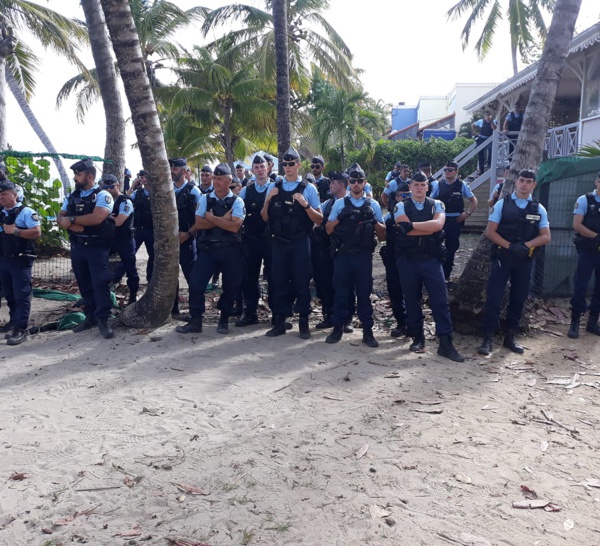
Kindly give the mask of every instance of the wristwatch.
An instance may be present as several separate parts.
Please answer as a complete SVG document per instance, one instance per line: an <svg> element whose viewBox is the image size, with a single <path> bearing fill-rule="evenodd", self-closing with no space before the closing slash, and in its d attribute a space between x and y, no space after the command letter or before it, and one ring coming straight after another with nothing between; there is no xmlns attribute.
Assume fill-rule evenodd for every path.
<svg viewBox="0 0 600 546"><path fill-rule="evenodd" d="M306 210L308 210L310 207L311 209L311 207L310 203L306 203L308 204L303 208Z"/></svg>
<svg viewBox="0 0 600 546"><path fill-rule="evenodd" d="M75 218L77 217L73 216L70 216L69 219L71 223L71 224L75 224Z"/></svg>

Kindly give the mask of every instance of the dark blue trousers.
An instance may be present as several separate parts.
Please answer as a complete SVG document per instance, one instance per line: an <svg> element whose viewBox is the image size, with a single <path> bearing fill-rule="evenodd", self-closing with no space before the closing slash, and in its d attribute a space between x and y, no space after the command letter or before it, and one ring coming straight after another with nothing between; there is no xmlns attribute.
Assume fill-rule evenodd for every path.
<svg viewBox="0 0 600 546"><path fill-rule="evenodd" d="M122 239L114 240L111 247L111 253L117 253L121 259L113 271L112 282L119 282L122 278L124 274L127 274L127 286L131 292L137 293L140 281L136 266L136 244L133 237L127 237Z"/></svg>
<svg viewBox="0 0 600 546"><path fill-rule="evenodd" d="M479 170L483 172L486 166L491 164L492 146L491 140L490 143L478 152L478 166ZM486 137L481 135L476 137L476 142L477 146L489 139L491 137Z"/></svg>
<svg viewBox="0 0 600 546"><path fill-rule="evenodd" d="M357 302L357 314L364 328L373 328L373 310L370 297L371 296L373 280L372 275L372 265L373 256L371 251L351 253L338 252L334 259L334 268L333 277L334 293L333 314L332 321L335 327L346 324L351 317L349 313L349 299L355 289Z"/></svg>
<svg viewBox="0 0 600 546"><path fill-rule="evenodd" d="M388 294L393 315L398 324L402 326L406 324L406 309L402 287L400 283L399 275L393 248L387 247L385 257L382 253L382 260L385 267L386 281Z"/></svg>
<svg viewBox="0 0 600 546"><path fill-rule="evenodd" d="M85 317L94 317L98 319L108 319L112 305L109 286L111 281L111 274L109 266L109 248L88 245L78 242L71 242L71 259L73 269L83 301Z"/></svg>
<svg viewBox="0 0 600 546"><path fill-rule="evenodd" d="M509 278L511 283L509 298L506 314L506 329L513 332L519 328L522 312L528 295L533 264L533 260L518 260L503 257L502 259L494 258L491 262L487 291L487 296L484 311L484 325L483 330L485 335L492 335L499 327L500 310L505 288Z"/></svg>
<svg viewBox="0 0 600 546"><path fill-rule="evenodd" d="M295 241L287 242L272 238L272 273L271 278L273 286L273 301L271 308L275 319L281 320L290 314L291 302L295 301L293 310L301 315L309 315L311 311L310 303L311 299L309 284L312 277L310 242L309 237L307 236Z"/></svg>
<svg viewBox="0 0 600 546"><path fill-rule="evenodd" d="M600 314L600 252L591 250L580 249L578 253L577 267L574 278L574 289L573 296L570 302L573 312L585 313L588 308L592 314ZM589 308L586 303L586 298L587 288L593 273L595 277L595 284Z"/></svg>
<svg viewBox="0 0 600 546"><path fill-rule="evenodd" d="M267 285L269 304L272 300L272 295L271 270L272 266L271 251L271 239L265 236L259 237L244 236L242 244L243 244L244 265L243 272L244 273L242 286L244 306L244 312L248 315L253 316L257 314L258 303L260 298L260 283L259 283L261 268L263 265L267 280Z"/></svg>
<svg viewBox="0 0 600 546"><path fill-rule="evenodd" d="M424 260L410 260L402 256L397 259L397 268L406 306L406 316L407 332L409 337L414 337L422 330L424 319L422 308L422 287L424 283L429 296L429 304L435 323L437 336L448 335L452 333L452 325L448 301L448 295L441 262L435 258Z"/></svg>
<svg viewBox="0 0 600 546"><path fill-rule="evenodd" d="M189 305L192 318L201 318L205 311L205 293L207 286L215 272L219 269L222 273L222 292L217 305L218 309L228 318L233 313L236 294L240 288L242 280L242 251L240 243L224 244L221 243L198 244L198 255L191 272L189 279Z"/></svg>
<svg viewBox="0 0 600 546"><path fill-rule="evenodd" d="M444 227L445 237L446 257L443 266L444 276L447 281L450 277L454 265L454 258L457 251L460 247L460 237L464 222L457 222L457 217L450 217L446 216Z"/></svg>
<svg viewBox="0 0 600 546"><path fill-rule="evenodd" d="M146 269L146 278L147 282L150 282L153 273L154 257L154 234L153 229L145 228L136 228L135 233L135 247L136 253L143 243L144 244L148 255L148 259Z"/></svg>
<svg viewBox="0 0 600 546"><path fill-rule="evenodd" d="M32 274L32 260L27 258L19 257L12 258L0 256L0 281L3 288L4 296L7 302L9 310L10 323L16 328L27 329L31 307L31 298L32 288L31 284Z"/></svg>
<svg viewBox="0 0 600 546"><path fill-rule="evenodd" d="M197 258L196 242L196 238L190 238L182 244L180 244L180 248L179 263L189 288L190 279L190 275ZM172 313L179 314L179 284L178 282L175 299L172 310Z"/></svg>

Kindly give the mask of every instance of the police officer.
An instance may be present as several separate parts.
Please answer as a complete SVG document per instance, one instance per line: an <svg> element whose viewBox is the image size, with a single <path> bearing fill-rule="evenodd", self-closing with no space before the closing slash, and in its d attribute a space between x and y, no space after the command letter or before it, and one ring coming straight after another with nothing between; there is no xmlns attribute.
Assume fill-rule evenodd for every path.
<svg viewBox="0 0 600 546"><path fill-rule="evenodd" d="M17 190L15 184L6 179L0 182L0 237L0 280L9 309L9 321L0 328L0 332L6 333L7 345L17 345L23 343L27 338L27 330L31 306L31 278L33 261L35 257L35 242L41 235L40 221L36 212L18 202L17 197Z"/></svg>
<svg viewBox="0 0 600 546"><path fill-rule="evenodd" d="M205 311L205 293L208 283L218 267L223 273L223 290L216 307L221 311L217 329L217 333L229 334L228 321L233 312L235 296L241 285L242 273L241 230L245 214L243 200L232 193L229 187L232 178L230 167L226 164L220 163L214 170L214 189L210 194L202 195L196 213L195 230L198 234L198 258L194 265L189 281L190 295L190 307L191 321L175 329L180 333L202 332L202 318Z"/></svg>
<svg viewBox="0 0 600 546"><path fill-rule="evenodd" d="M532 269L536 249L550 242L550 229L546 210L532 195L536 185L534 171L526 169L521 171L515 185L515 190L511 195L499 200L492 209L485 234L493 244L486 302L484 310L483 341L478 350L478 354L489 355L492 350L493 335L499 326L500 309L506 284L510 278L511 283L508 306L506 313L506 333L503 346L516 353L524 353L524 348L516 342L515 335L518 330L523 308L528 295Z"/></svg>
<svg viewBox="0 0 600 546"><path fill-rule="evenodd" d="M180 157L169 160L174 188L178 217L178 225L180 249L179 262L185 278L189 285L189 277L196 258L195 221L196 210L202 194L197 186L191 184L185 180L187 158ZM180 318L179 305L179 285L171 313L174 318Z"/></svg>
<svg viewBox="0 0 600 546"><path fill-rule="evenodd" d="M410 171L407 165L400 164L397 174L386 185L381 195L382 204L391 212L393 212L395 207L396 202L406 198L410 195L409 183L410 179Z"/></svg>
<svg viewBox="0 0 600 546"><path fill-rule="evenodd" d="M457 251L460 247L460 235L465 222L477 208L478 201L468 185L458 177L458 163L449 160L444 168L444 176L440 182L434 184L430 194L431 198L438 199L444 203L446 220L444 225L446 254L446 258L443 265L445 279L449 281L454 264L454 258ZM464 198L469 200L470 204L468 210L464 210Z"/></svg>
<svg viewBox="0 0 600 546"><path fill-rule="evenodd" d="M422 171L428 179L429 186L428 188L427 197L429 197L431 192L433 183L437 181L432 173L432 166L430 162L426 160L424 160L417 163L417 171Z"/></svg>
<svg viewBox="0 0 600 546"><path fill-rule="evenodd" d="M493 132L497 127L496 121L492 119L492 114L488 111L486 111L483 119L478 120L472 124L472 131L477 134L475 141L477 146L483 143L493 135ZM478 166L479 168L478 175L482 175L485 169L491 167L491 156L492 152L490 143L478 152Z"/></svg>
<svg viewBox="0 0 600 546"><path fill-rule="evenodd" d="M439 338L438 354L457 362L464 362L464 357L454 348L452 340L452 325L448 301L448 295L441 263L443 255L442 231L445 219L443 203L426 196L428 184L427 177L420 171L412 176L410 184L411 197L399 202L396 206L394 217L398 227L397 236L397 267L406 305L407 335L414 338L409 350L416 352L423 352L425 344L421 298L421 288L424 283L429 295L429 302L436 327L436 334Z"/></svg>
<svg viewBox="0 0 600 546"><path fill-rule="evenodd" d="M154 233L151 206L149 192L145 187L147 183L147 174L145 170L140 170L127 195L129 195L133 206L133 217L135 249L136 253L144 243L148 258L146 268L146 279L149 283L153 274L154 254Z"/></svg>
<svg viewBox="0 0 600 546"><path fill-rule="evenodd" d="M600 336L600 327L598 323L600 311L600 171L595 181L596 189L592 192L579 197L575 205L573 227L576 233L574 242L578 253L577 267L574 278L574 292L571 301L571 324L568 334L568 338L579 338L579 323L581 315L589 309L590 313L586 329L590 333ZM589 308L586 303L586 294L588 285L593 272L596 280Z"/></svg>
<svg viewBox="0 0 600 546"><path fill-rule="evenodd" d="M400 171L403 165L401 161L397 161L394 166L392 170L393 171L388 172L385 178L385 186L387 186L391 181L396 179L400 175Z"/></svg>
<svg viewBox="0 0 600 546"><path fill-rule="evenodd" d="M301 339L307 339L311 337L308 320L311 309L310 304L311 298L309 284L312 276L310 250L310 236L314 224L321 222L320 204L316 188L304 181L299 174L300 164L299 153L291 146L284 155L282 163L285 174L284 179L276 181L270 189L261 212L263 219L269 223L272 239L272 267L273 301L271 305L274 327L265 334L272 338L286 333L285 318L289 312L290 296L290 282L295 302L294 310L299 313L299 330Z"/></svg>
<svg viewBox="0 0 600 546"><path fill-rule="evenodd" d="M509 135L509 157L512 157L518 138L518 134L521 130L522 125L524 118L524 108L519 103L515 103L513 110L509 112L504 121L503 130L514 134Z"/></svg>
<svg viewBox="0 0 600 546"><path fill-rule="evenodd" d="M235 173L240 182L242 187L244 187L248 184L248 179L246 175L246 168L244 164L239 162L236 166L236 173Z"/></svg>
<svg viewBox="0 0 600 546"><path fill-rule="evenodd" d="M510 174L510 163L505 165L502 178L494 187L490 198L488 201L489 208L493 208L493 207L498 201L502 192L503 187L505 181L509 178Z"/></svg>
<svg viewBox="0 0 600 546"><path fill-rule="evenodd" d="M242 237L244 260L244 276L242 289L243 293L244 308L242 317L236 322L236 326L243 327L258 323L257 309L260 296L260 286L259 282L261 266L263 266L267 277L269 301L272 302L270 277L271 273L271 241L266 222L262 218L261 213L266 197L271 185L268 179L266 159L261 155L256 153L252 161L252 172L254 176L254 182L241 189L240 196L244 201L246 213L243 226Z"/></svg>
<svg viewBox="0 0 600 546"><path fill-rule="evenodd" d="M339 199L343 200L347 193L349 175L344 172L329 172L331 197L321 204L323 218L320 224L314 228L311 238L311 255L314 279L316 287L317 296L321 301L323 320L315 325L317 329L333 328L334 296L333 275L334 267L331 244L331 238L325 228L334 205ZM352 333L351 321L354 311L355 294L353 287L348 294L348 307L347 318L344 324L344 333Z"/></svg>
<svg viewBox="0 0 600 546"><path fill-rule="evenodd" d="M310 170L315 179L315 183L319 194L320 201L323 202L327 200L330 196L330 179L323 175L324 165L324 158L320 155L316 155L311 159Z"/></svg>
<svg viewBox="0 0 600 546"><path fill-rule="evenodd" d="M376 235L382 240L386 235L380 206L377 202L365 196L364 191L366 176L359 164L349 174L350 195L336 201L329 216L326 228L328 233L333 236L333 244L335 249L333 283L335 288L334 297L333 331L326 339L326 343L338 343L342 337L344 325L348 318L348 298L355 287L356 291L358 316L362 324L363 334L362 342L370 347L380 346L373 335L373 311L370 297L373 283L372 270L373 253L376 246Z"/></svg>
<svg viewBox="0 0 600 546"><path fill-rule="evenodd" d="M136 266L136 246L134 236L134 218L132 201L120 192L118 181L114 175L109 174L104 176L101 182L101 188L112 195L114 202L112 214L116 227L113 241L111 246L110 253L117 253L121 260L115 268L111 279L112 283L119 283L125 273L127 274L127 285L129 289L129 297L128 304L134 303L137 299L137 295L140 281Z"/></svg>
<svg viewBox="0 0 600 546"><path fill-rule="evenodd" d="M113 211L113 198L107 191L103 190L95 183L96 170L91 159L85 159L74 163L70 168L74 171L75 190L66 197L57 218L58 225L69 231L71 246L71 261L82 298L86 319L72 330L78 333L91 328L97 324L102 336L106 339L112 338L114 333L108 322L112 304L110 296L111 273L109 266L109 251L114 235L115 223L111 215Z"/></svg>
<svg viewBox="0 0 600 546"><path fill-rule="evenodd" d="M275 182L278 178L278 173L273 171L274 165L274 157L267 153L263 154L267 162L268 177L270 181Z"/></svg>
<svg viewBox="0 0 600 546"><path fill-rule="evenodd" d="M202 194L207 194L213 192L213 173L212 169L209 165L205 165L201 168L200 175L200 184L199 189Z"/></svg>

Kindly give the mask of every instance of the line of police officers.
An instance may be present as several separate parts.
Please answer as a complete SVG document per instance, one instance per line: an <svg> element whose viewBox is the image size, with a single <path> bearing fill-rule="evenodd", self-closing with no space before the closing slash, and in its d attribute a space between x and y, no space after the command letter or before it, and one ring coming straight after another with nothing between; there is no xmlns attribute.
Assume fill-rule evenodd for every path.
<svg viewBox="0 0 600 546"><path fill-rule="evenodd" d="M459 362L465 359L454 349L446 283L444 232L449 223L445 207L451 204L460 217L463 213L453 201L467 197L472 206L465 214L472 213L477 201L457 181L457 164L448 162L445 179L430 189L428 177L418 170L408 181L400 176L390 179L396 187L383 193L390 212L384 220L379 204L366 195L366 173L355 163L347 173L333 173L330 179L313 177L327 187L328 198L321 207L319 184L310 184L299 174L300 156L292 147L283 157L284 177L270 180L269 162L257 153L252 162L253 179L238 196L231 192L233 176L227 164L202 168L200 187L185 179L186 163L184 157L170 160L179 218L180 263L190 289L190 321L176 329L181 333L201 332L205 307L204 294L209 281L218 270L223 273L223 291L218 303L220 314L217 332L227 334L237 294L242 291L245 311L235 326L242 327L258 323L260 265L265 267L273 326L265 335L272 337L283 335L290 327L285 318L299 313L299 337L309 339L311 263L319 268L315 279L323 307L323 320L316 328L334 328L325 342L336 343L349 331L355 303L363 331L363 343L371 347L379 346L373 335L372 284L372 257L377 239L387 242L382 253L396 326L391 335L398 338L405 333L412 338L411 351L424 351L422 287L426 287L439 341L438 354ZM139 282L134 253L143 243L150 249L153 241L149 194L144 187L146 174L141 170L127 197L120 194L116 178L109 175L96 185L96 170L91 159L72 164L76 189L66 197L57 221L70 234L72 266L81 292L86 319L73 330L78 333L96 325L105 339L114 335L108 321L111 307L110 286L126 273L131 302L136 301ZM491 353L493 336L499 325L500 306L506 283L511 280L504 346L520 354L524 349L515 339L528 291L535 251L551 241L547 212L532 196L536 184L533 170L520 172L514 192L493 206L486 233L493 247L480 355ZM0 330L7 333L7 343L13 346L26 340L31 297L31 271L40 224L35 211L19 203L17 189L0 170L0 275L11 318ZM600 289L600 172L594 192L578 198L573 216L578 258L569 337L579 337L579 321L586 308L585 294L592 272L597 278L586 331L599 335ZM118 253L122 262L111 275L108 260L110 251ZM318 176L325 162L317 155L310 164ZM149 262L147 280L152 276L152 266Z"/></svg>

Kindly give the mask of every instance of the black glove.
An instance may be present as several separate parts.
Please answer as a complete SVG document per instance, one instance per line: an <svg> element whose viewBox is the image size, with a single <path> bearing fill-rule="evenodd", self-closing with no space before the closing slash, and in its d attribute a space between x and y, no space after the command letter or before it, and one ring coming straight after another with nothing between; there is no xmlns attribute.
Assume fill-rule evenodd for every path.
<svg viewBox="0 0 600 546"><path fill-rule="evenodd" d="M530 249L524 244L526 243L511 243L509 249L508 249L511 256L518 259L528 259L529 257Z"/></svg>
<svg viewBox="0 0 600 546"><path fill-rule="evenodd" d="M397 224L400 232L405 235L407 234L414 229L413 224L412 222L400 222Z"/></svg>

